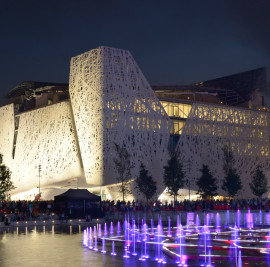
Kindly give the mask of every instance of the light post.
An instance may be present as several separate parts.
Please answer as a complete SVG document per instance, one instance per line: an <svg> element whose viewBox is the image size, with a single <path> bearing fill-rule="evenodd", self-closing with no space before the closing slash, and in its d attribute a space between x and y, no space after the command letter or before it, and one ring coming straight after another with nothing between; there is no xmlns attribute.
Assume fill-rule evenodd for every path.
<svg viewBox="0 0 270 267"><path fill-rule="evenodd" d="M39 163L38 167L39 175L39 197L40 195L40 177L41 169L41 165Z"/></svg>

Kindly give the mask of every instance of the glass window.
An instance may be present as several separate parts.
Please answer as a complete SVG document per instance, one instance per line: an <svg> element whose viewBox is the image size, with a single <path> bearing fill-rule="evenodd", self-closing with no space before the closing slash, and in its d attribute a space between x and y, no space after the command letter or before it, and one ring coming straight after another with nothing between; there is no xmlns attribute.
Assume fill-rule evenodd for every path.
<svg viewBox="0 0 270 267"><path fill-rule="evenodd" d="M168 116L170 117L187 118L191 110L191 105L187 104L179 103L166 102L162 101L161 103Z"/></svg>

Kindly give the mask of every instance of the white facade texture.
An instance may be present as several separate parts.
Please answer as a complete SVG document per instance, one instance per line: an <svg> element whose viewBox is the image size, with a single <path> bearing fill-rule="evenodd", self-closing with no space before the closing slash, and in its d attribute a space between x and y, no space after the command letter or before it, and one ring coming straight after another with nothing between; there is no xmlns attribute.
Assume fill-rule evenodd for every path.
<svg viewBox="0 0 270 267"><path fill-rule="evenodd" d="M117 188L117 175L113 160L116 156L115 144L126 147L130 154L132 163L131 182L138 174L141 161L156 181L161 191L165 189L162 184L163 178L163 168L168 159L168 145L171 129L173 134L181 134L176 148L187 175L191 180L191 187L196 190L195 180L199 177L202 164L207 164L220 183L223 178L222 160L223 156L222 149L226 144L232 148L236 160L235 167L240 175L244 185L243 194L250 195L248 184L250 180L250 173L258 163L267 171L269 166L269 113L252 111L245 109L196 103L192 105L167 102L164 100L160 102L131 55L128 51L106 47L100 47L75 57L71 61L69 91L70 99L48 106L14 115L14 104L0 107L0 151L3 155L4 163L10 168L16 189L12 193L14 198L24 198L37 194L39 178L38 166L41 165L41 192L71 187L75 186L100 190L101 187L115 199L121 198ZM182 120L174 119L170 120L169 116L182 118Z"/></svg>
<svg viewBox="0 0 270 267"><path fill-rule="evenodd" d="M269 154L270 142L269 138L270 128L269 124L270 120L270 114L266 112L255 111L247 109L218 105L209 105L194 103L186 122L176 148L179 154L179 160L183 163L186 174L191 183L191 189L197 189L196 185L196 181L201 175L200 170L203 164L207 165L212 173L218 180L220 189L224 178L223 163L223 153L222 149L227 146L232 150L235 161L235 168L242 179L243 188L239 196L244 197L251 197L252 195L249 186L251 179L251 173L259 163L268 177L270 164L269 159ZM219 189L219 194L223 195L226 193Z"/></svg>
<svg viewBox="0 0 270 267"><path fill-rule="evenodd" d="M4 157L4 162L10 169L12 173L12 178L15 184L16 188L13 192L15 194L36 189L39 183L38 170L38 166L41 165L41 182L43 188L50 187L56 187L61 186L63 180L68 181L75 178L80 179L83 175L83 171L81 167L76 141L74 134L74 127L72 121L71 111L69 102L63 102L54 105L19 114L14 117L7 116L10 128L5 124L1 124L1 132L7 131L7 129L10 129L8 134L5 134L6 147L1 147L1 152ZM1 107L1 111L7 107L13 107L13 105ZM16 120L18 123L17 128L14 124Z"/></svg>
<svg viewBox="0 0 270 267"><path fill-rule="evenodd" d="M38 165L41 165L42 177L42 186L49 186L56 185L62 181L63 177L66 179L71 179L74 177L82 177L82 168L81 170L76 140L74 134L74 128L72 121L70 106L68 102L63 102L47 107L38 109L18 115L19 119L18 133L14 157L14 164L12 168L13 177L17 177L16 182L17 189L29 190L33 185L33 181L37 181L38 169Z"/></svg>
<svg viewBox="0 0 270 267"><path fill-rule="evenodd" d="M9 104L11 105L7 105L0 108L0 133L1 139L0 146L0 150L4 157L3 159L5 164L8 166L11 166L13 162L12 155L13 144L15 128L14 119L14 104Z"/></svg>
<svg viewBox="0 0 270 267"><path fill-rule="evenodd" d="M131 180L138 176L140 163L143 162L146 167L155 179L161 184L164 166L168 158L167 147L171 125L170 120L156 96L131 55L128 51L105 47L101 47L73 58L71 62L70 83L70 100L19 114L14 117L12 105L1 108L3 122L1 132L5 140L0 151L4 156L4 161L12 171L12 178L16 187L12 195L19 196L20 192L37 190L39 175L37 166L41 165L41 182L43 190L51 188L60 188L68 185L74 179L78 180L78 186L87 187L113 185L117 182L113 159L116 155L115 143L127 148L131 156L131 160L135 167L132 169ZM118 198L113 186L106 191Z"/></svg>
<svg viewBox="0 0 270 267"><path fill-rule="evenodd" d="M167 160L167 147L171 125L170 120L152 89L129 52L106 47L101 47L71 59L70 88L70 97L75 121L86 180L89 185L110 185L116 183L118 175L115 171L113 160L116 156L115 143L127 148L131 156L131 162L135 166L132 170L132 179L138 175L140 162L144 163L156 181L162 181L163 168Z"/></svg>

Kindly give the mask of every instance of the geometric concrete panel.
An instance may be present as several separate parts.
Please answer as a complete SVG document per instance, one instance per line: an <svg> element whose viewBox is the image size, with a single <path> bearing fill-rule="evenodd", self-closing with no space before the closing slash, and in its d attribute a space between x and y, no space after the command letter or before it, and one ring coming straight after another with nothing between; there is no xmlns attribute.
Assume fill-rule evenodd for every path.
<svg viewBox="0 0 270 267"><path fill-rule="evenodd" d="M70 178L77 178L81 179L84 175L81 166L75 135L72 118L71 110L69 102L65 101L60 103L37 109L27 112L21 113L14 118L19 121L18 126L18 131L14 154L14 159L12 163L9 167L12 172L12 180L14 181L16 188L13 193L21 192L32 189L37 188L38 184L38 166L41 165L41 189L45 187L56 187L66 183Z"/></svg>
<svg viewBox="0 0 270 267"><path fill-rule="evenodd" d="M0 135L1 139L0 146L0 152L3 156L3 162L9 167L12 162L12 152L14 137L14 126L15 128L14 121L14 104L9 104L11 105L7 105L0 108Z"/></svg>
<svg viewBox="0 0 270 267"><path fill-rule="evenodd" d="M101 73L103 70L103 61L102 54L100 49L96 49L78 56L71 59L70 77L69 88L70 98L75 124L82 161L87 183L93 185L98 185L102 174L103 166L102 156L103 142L103 129L104 123L102 110L104 105L103 102L103 82L101 77Z"/></svg>
<svg viewBox="0 0 270 267"><path fill-rule="evenodd" d="M196 190L196 180L201 174L199 170L203 164L207 164L215 177L218 178L220 188L224 178L223 163L223 153L222 149L227 145L232 150L235 161L235 167L242 180L243 188L239 195L248 197L252 197L249 185L251 178L250 174L259 163L269 178L269 154L270 144L269 135L270 129L269 125L270 113L240 108L230 107L219 105L211 105L194 103L179 140L176 149L179 154L179 158L183 164L188 179L189 176L191 183L191 188ZM225 193L219 188L219 193Z"/></svg>
<svg viewBox="0 0 270 267"><path fill-rule="evenodd" d="M132 56L128 51L106 47L100 47L71 59L70 86L70 92L71 102L86 178L88 184L101 185L115 184L117 175L113 160L116 156L114 143L125 146L131 155L131 160L135 167L131 174L132 178L138 175L140 162L144 163L155 179L161 179L164 165L167 161L167 149L171 124L170 120L150 86Z"/></svg>

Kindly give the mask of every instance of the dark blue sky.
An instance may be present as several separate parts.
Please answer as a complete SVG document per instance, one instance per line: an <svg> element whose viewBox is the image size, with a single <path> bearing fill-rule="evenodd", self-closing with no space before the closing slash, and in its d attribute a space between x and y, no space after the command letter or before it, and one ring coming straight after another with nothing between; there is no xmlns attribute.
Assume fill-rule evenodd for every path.
<svg viewBox="0 0 270 267"><path fill-rule="evenodd" d="M185 84L210 79L248 70L263 66L270 68L270 1L266 0L194 0L158 1L122 0L96 1L86 0L66 1L9 0L0 2L0 95L4 94L19 83L26 80L56 82L68 82L70 58L84 52L102 45L126 49L130 51L144 73L150 84Z"/></svg>

